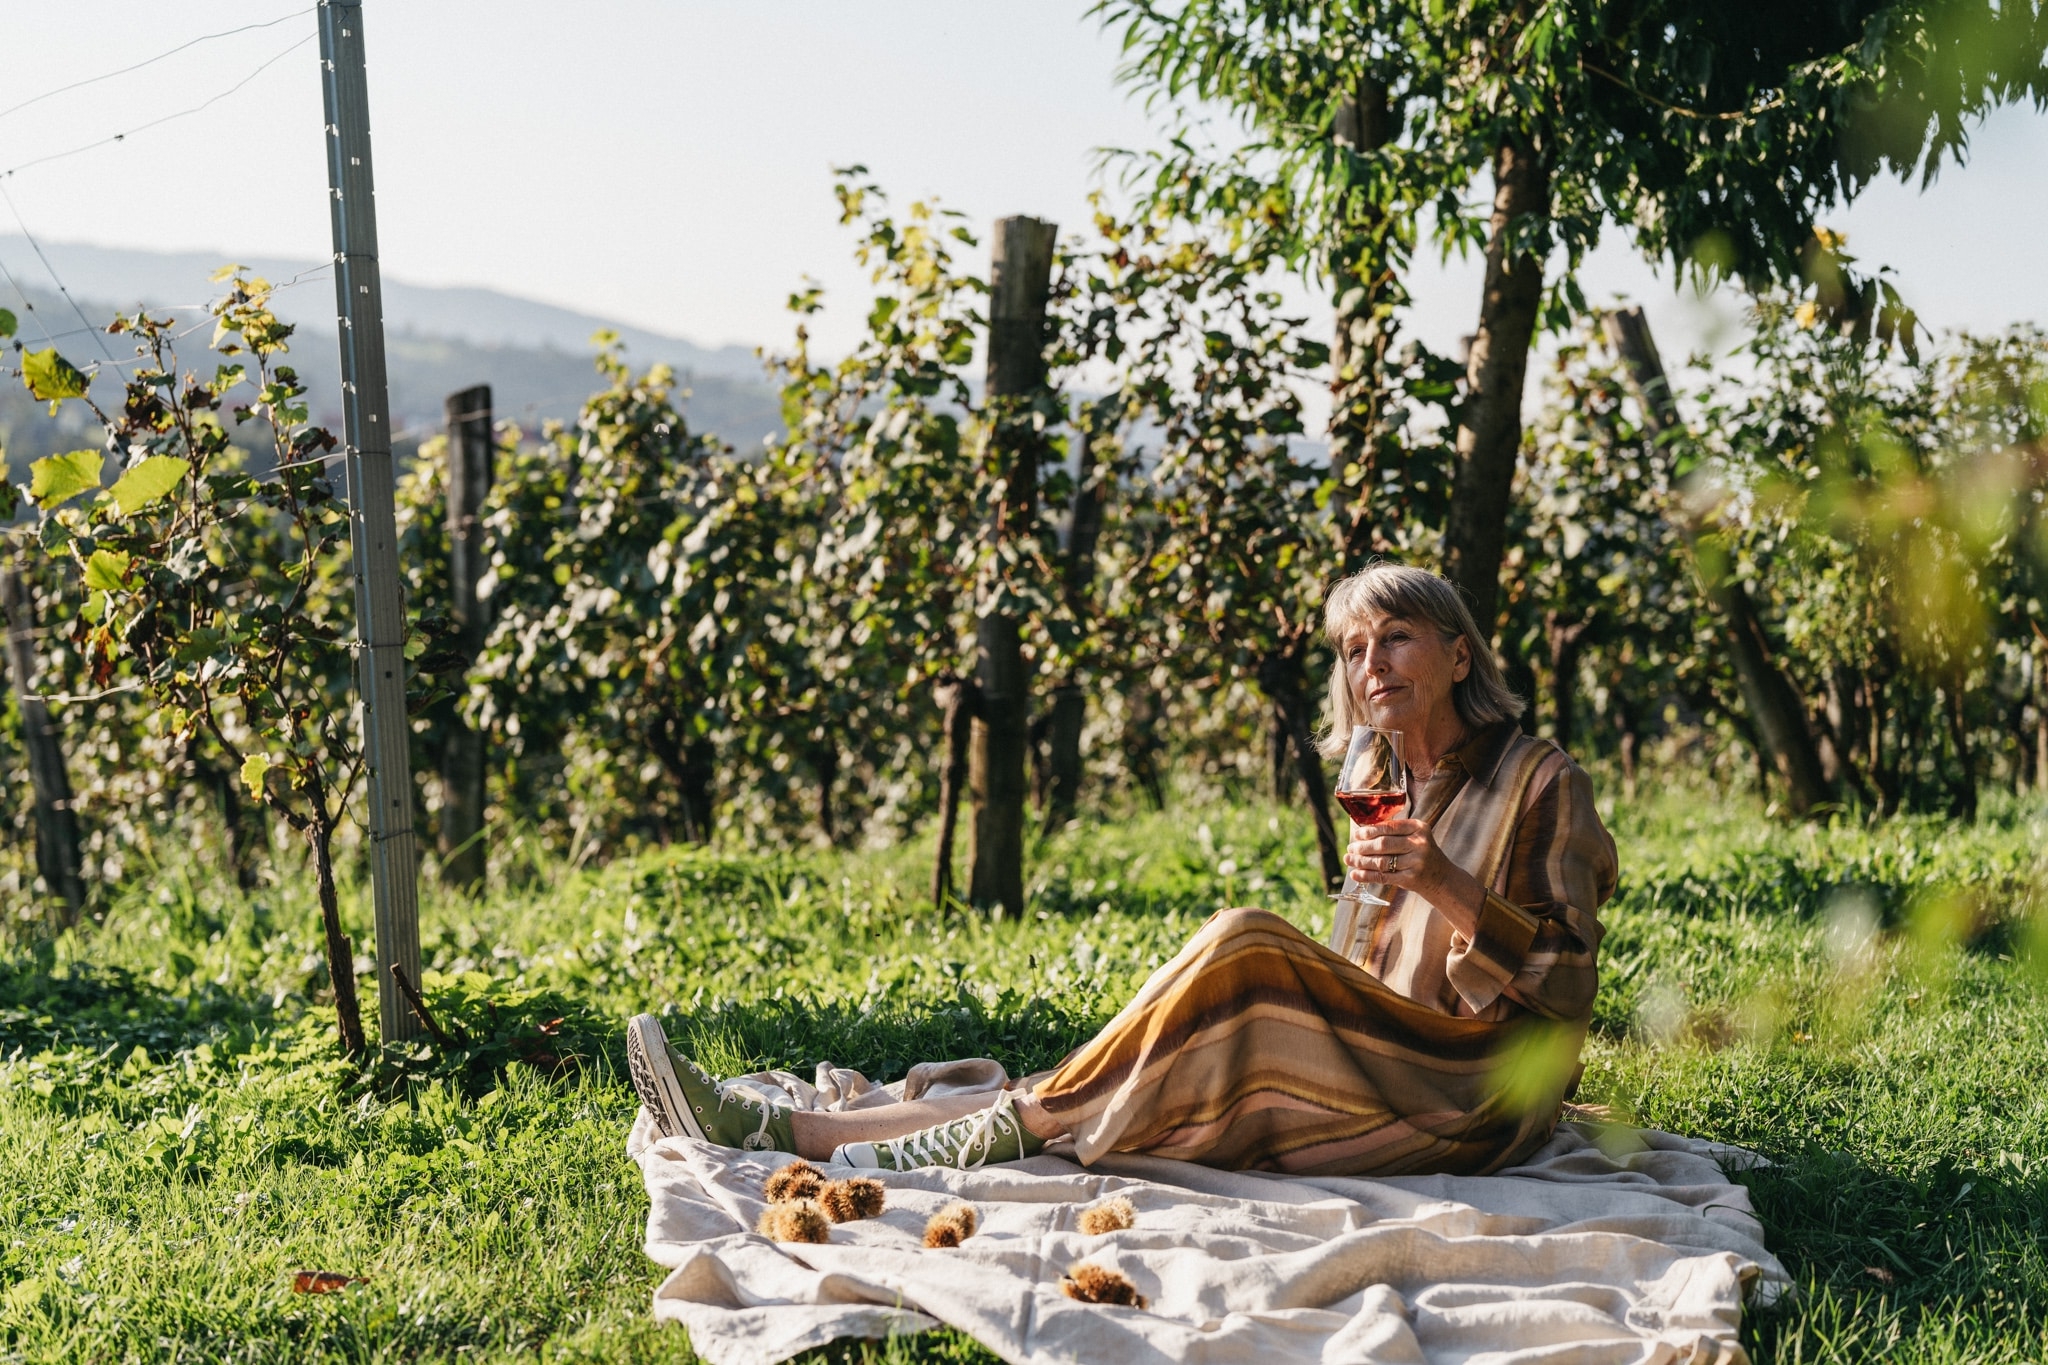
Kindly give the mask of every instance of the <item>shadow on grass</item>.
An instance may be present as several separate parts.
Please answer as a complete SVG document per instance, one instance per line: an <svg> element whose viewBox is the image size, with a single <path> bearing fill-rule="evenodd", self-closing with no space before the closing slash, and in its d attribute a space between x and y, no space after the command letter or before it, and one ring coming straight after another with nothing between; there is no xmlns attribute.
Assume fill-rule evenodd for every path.
<svg viewBox="0 0 2048 1365"><path fill-rule="evenodd" d="M2019 926L2010 910L2027 902L2032 886L2009 870L1978 869L1980 875L1949 882L1865 874L1842 876L1839 868L1784 853L1745 850L1722 859L1710 870L1660 871L1623 885L1614 907L1631 911L1659 911L1689 919L1716 921L1744 914L1811 919L1850 902L1869 907L1882 931L1893 932L1910 928L1926 909L1963 908L1965 917L1954 925L1966 950L1995 957L2013 951Z"/></svg>
<svg viewBox="0 0 2048 1365"><path fill-rule="evenodd" d="M1006 990L991 1000L963 987L950 997L865 1005L792 998L736 1004L664 1020L674 1042L714 1069L733 1072L779 1066L806 1075L822 1060L856 1068L878 1081L899 1077L916 1063L982 1056L997 1058L1017 1076L1050 1066L1095 1033L1103 1021L1093 1010ZM295 1006L280 1013L266 993L241 994L212 983L174 993L119 967L75 965L61 972L31 956L0 963L0 1057L81 1050L120 1058L139 1046L157 1063L205 1043L227 1055L259 1048L267 1035L303 1017ZM428 991L430 1005L459 1046L416 1049L418 1056L387 1053L373 1068L385 1089L410 1081L447 1078L475 1094L490 1088L504 1068L522 1062L558 1078L594 1065L614 1076L624 1076L624 1020L587 1008L574 992L476 990L459 985Z"/></svg>
<svg viewBox="0 0 2048 1365"><path fill-rule="evenodd" d="M80 1048L95 1050L144 1048L155 1058L227 1036L252 1037L272 1023L274 1015L269 995L239 995L211 983L179 995L156 986L121 968L75 965L59 976L47 962L33 958L0 963L0 1055Z"/></svg>
<svg viewBox="0 0 2048 1365"><path fill-rule="evenodd" d="M1772 1246L1799 1288L1777 1307L1746 1315L1743 1336L1756 1362L1889 1356L1905 1339L1924 1338L1914 1358L1969 1354L2041 1337L2048 1314L2048 1166L2002 1153L1988 1169L1966 1169L1944 1161L1910 1176L1880 1170L1841 1153L1817 1152L1743 1175Z"/></svg>

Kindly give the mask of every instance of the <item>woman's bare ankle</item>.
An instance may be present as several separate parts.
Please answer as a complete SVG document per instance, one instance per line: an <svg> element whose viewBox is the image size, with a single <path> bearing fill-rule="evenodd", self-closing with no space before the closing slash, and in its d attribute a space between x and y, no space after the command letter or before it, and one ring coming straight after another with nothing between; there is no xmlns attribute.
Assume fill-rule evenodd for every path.
<svg viewBox="0 0 2048 1365"><path fill-rule="evenodd" d="M817 1111L797 1110L790 1117L796 1155L811 1161L829 1161L838 1140L831 1126L818 1121L830 1116Z"/></svg>
<svg viewBox="0 0 2048 1365"><path fill-rule="evenodd" d="M830 1111L797 1111L790 1116L797 1154L811 1160L829 1160L837 1147L849 1143L881 1141L899 1137L973 1113L994 1102L995 1092L981 1092L854 1110Z"/></svg>

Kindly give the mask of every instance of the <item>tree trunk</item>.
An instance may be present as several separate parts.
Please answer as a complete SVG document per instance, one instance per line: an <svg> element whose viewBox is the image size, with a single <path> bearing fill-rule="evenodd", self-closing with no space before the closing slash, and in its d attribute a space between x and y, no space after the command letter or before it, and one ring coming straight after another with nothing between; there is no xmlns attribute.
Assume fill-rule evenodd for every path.
<svg viewBox="0 0 2048 1365"><path fill-rule="evenodd" d="M365 1039L356 990L351 940L343 933L334 876L331 845L332 831L323 812L317 812L305 830L314 860L327 963L334 993L340 1042L344 1052L353 1057L365 1051Z"/></svg>
<svg viewBox="0 0 2048 1365"><path fill-rule="evenodd" d="M1551 677L1553 740L1559 747L1570 751L1575 735L1575 705L1577 673L1586 635L1594 619L1589 616L1570 622L1562 621L1555 611L1545 611L1545 627Z"/></svg>
<svg viewBox="0 0 2048 1365"><path fill-rule="evenodd" d="M447 522L450 556L449 610L456 628L453 648L460 656L465 677L481 652L490 628L488 606L477 593L491 555L481 513L494 478L495 449L491 389L484 384L450 395L445 403L448 432ZM438 833L444 882L470 892L482 887L486 872L486 848L483 834L486 764L484 736L470 728L457 704L446 707L440 770L441 807Z"/></svg>
<svg viewBox="0 0 2048 1365"><path fill-rule="evenodd" d="M648 747L673 783L680 807L684 838L691 843L708 843L713 831L713 796L716 779L716 747L709 738L692 733L690 718L676 709L665 706L647 730ZM669 834L664 821L661 834L666 839Z"/></svg>
<svg viewBox="0 0 2048 1365"><path fill-rule="evenodd" d="M1830 669L1826 682L1821 751L1824 777L1833 785L1844 786L1856 782L1855 755L1864 749L1866 719L1859 704L1859 682L1854 669L1838 663Z"/></svg>
<svg viewBox="0 0 2048 1365"><path fill-rule="evenodd" d="M837 834L834 804L837 779L840 767L840 756L836 745L827 738L813 747L811 762L817 782L817 818L820 830L827 843L837 845Z"/></svg>
<svg viewBox="0 0 2048 1365"><path fill-rule="evenodd" d="M973 801L973 849L969 899L974 905L998 905L1015 916L1024 910L1023 850L1028 788L1029 675L1022 651L1021 623L999 601L986 604L977 624L977 675L981 705L974 723L970 778ZM1025 422L1002 419L1004 401L1025 399L1045 385L1044 328L1056 227L1021 215L996 222L991 275L986 389L993 422L988 455L996 464L1005 490L996 514L995 537L1001 545L1031 536L1036 515L1040 436Z"/></svg>
<svg viewBox="0 0 2048 1365"><path fill-rule="evenodd" d="M486 757L485 736L468 725L449 698L440 753L440 780L441 800L438 827L442 882L470 893L482 888L485 877L487 852L483 832Z"/></svg>
<svg viewBox="0 0 2048 1365"><path fill-rule="evenodd" d="M1852 705L1840 695L1841 675L1848 671L1839 667L1831 670L1824 684L1826 694L1820 713L1808 715L1819 760L1822 780L1828 790L1834 793L1854 792L1867 800L1868 793L1854 759L1856 746L1851 737L1859 720Z"/></svg>
<svg viewBox="0 0 2048 1365"><path fill-rule="evenodd" d="M1548 218L1550 189L1548 166L1536 150L1509 138L1498 146L1494 163L1496 191L1490 224L1482 309L1467 361L1467 393L1456 438L1456 468L1445 545L1446 572L1468 595L1480 630L1490 638L1496 630L1499 568L1503 557L1507 513L1522 433L1521 407L1527 363L1541 301L1545 263L1540 256L1526 252L1510 255L1510 236L1521 220Z"/></svg>
<svg viewBox="0 0 2048 1365"><path fill-rule="evenodd" d="M1725 552L1703 546L1697 559L1708 580L1708 596L1724 621L1725 638L1747 709L1756 724L1763 754L1786 785L1792 811L1803 817L1831 800L1833 794L1826 783L1817 747L1796 689L1776 664L1761 621L1728 564Z"/></svg>
<svg viewBox="0 0 2048 1365"><path fill-rule="evenodd" d="M1344 237L1332 246L1328 258L1335 308L1331 369L1331 413L1328 429L1330 468L1336 477L1337 521L1343 529L1344 571L1356 571L1381 544L1377 531L1379 509L1375 506L1384 394L1382 385L1384 353L1393 333L1386 310L1394 290L1384 216L1375 214L1370 220L1346 225ZM1394 136L1395 122L1386 82L1367 76L1338 111L1332 132L1339 147L1363 156L1384 147Z"/></svg>
<svg viewBox="0 0 2048 1365"><path fill-rule="evenodd" d="M967 783L972 739L972 722L979 700L974 682L947 675L940 680L935 691L941 709L944 753L940 776L939 821L932 882L932 898L935 909L944 910L952 893L953 852L961 794Z"/></svg>
<svg viewBox="0 0 2048 1365"><path fill-rule="evenodd" d="M34 798L37 868L45 884L63 902L63 927L75 926L82 913L85 900L81 871L79 831L61 735L37 687L35 606L28 582L12 567L0 571L0 610L5 613L7 668L16 694Z"/></svg>
<svg viewBox="0 0 2048 1365"><path fill-rule="evenodd" d="M1131 693L1123 744L1127 764L1132 776L1144 793L1152 810L1161 812L1166 805L1163 778L1157 761L1161 746L1157 735L1158 699L1150 689L1142 687Z"/></svg>
<svg viewBox="0 0 2048 1365"><path fill-rule="evenodd" d="M1083 774L1081 742L1086 720L1086 693L1078 684L1068 680L1056 687L1045 721L1045 781L1041 802L1043 830L1049 834L1061 829L1075 817Z"/></svg>
<svg viewBox="0 0 2048 1365"><path fill-rule="evenodd" d="M1768 802L1771 795L1771 778L1773 769L1767 747L1750 718L1750 713L1746 711L1732 716L1737 731L1750 747L1754 763L1755 793L1760 802Z"/></svg>
<svg viewBox="0 0 2048 1365"><path fill-rule="evenodd" d="M682 750L681 789L686 838L699 844L709 842L714 831L714 790L716 779L716 747L708 737L696 736L687 741Z"/></svg>
<svg viewBox="0 0 2048 1365"><path fill-rule="evenodd" d="M1978 785L1974 752L1969 735L1963 690L1959 679L1951 678L1943 688L1946 718L1957 761L1957 776L1950 783L1950 814L1957 819L1974 822L1978 806Z"/></svg>
<svg viewBox="0 0 2048 1365"><path fill-rule="evenodd" d="M1075 430L1077 470L1063 564L1063 585L1071 613L1077 623L1087 621L1086 603L1095 573L1097 549L1109 490L1108 473L1098 458L1093 423L1084 420ZM1048 833L1063 827L1075 816L1084 773L1081 746L1087 711L1085 691L1070 677L1055 688L1047 728L1047 780L1043 803L1044 828Z"/></svg>
<svg viewBox="0 0 2048 1365"><path fill-rule="evenodd" d="M1292 760L1293 739L1277 709L1270 720L1268 741L1271 796L1275 804L1289 805L1296 782Z"/></svg>
<svg viewBox="0 0 2048 1365"><path fill-rule="evenodd" d="M1260 685L1274 708L1275 718L1291 739L1300 786L1314 821L1326 890L1340 891L1345 878L1341 846L1330 810L1330 796L1321 756L1316 750L1313 737L1314 705L1306 690L1300 659L1290 656L1274 656L1261 661L1258 672Z"/></svg>
<svg viewBox="0 0 2048 1365"><path fill-rule="evenodd" d="M1026 737L1030 798L1031 802L1042 814L1048 810L1051 780L1049 767L1048 738L1060 689L1055 687L1053 705L1032 716L1027 726Z"/></svg>
<svg viewBox="0 0 2048 1365"><path fill-rule="evenodd" d="M1611 695L1613 700L1614 723L1618 732L1618 749L1623 778L1623 796L1631 804L1637 798L1637 770L1640 740L1633 708L1617 688Z"/></svg>
<svg viewBox="0 0 2048 1365"><path fill-rule="evenodd" d="M1724 552L1714 542L1703 543L1698 523L1688 517L1677 525L1693 559L1709 602L1720 622L1732 666L1766 759L1788 786L1791 809L1802 816L1833 799L1805 708L1795 685L1776 664L1760 616ZM1640 307L1607 313L1602 319L1606 336L1621 360L1653 441L1681 428L1668 380Z"/></svg>
<svg viewBox="0 0 2048 1365"><path fill-rule="evenodd" d="M2007 702L2004 729L2011 738L2013 745L2012 787L2015 793L2023 794L2032 788L2034 778L2032 749L2027 729L2028 713L2032 710L2023 691Z"/></svg>

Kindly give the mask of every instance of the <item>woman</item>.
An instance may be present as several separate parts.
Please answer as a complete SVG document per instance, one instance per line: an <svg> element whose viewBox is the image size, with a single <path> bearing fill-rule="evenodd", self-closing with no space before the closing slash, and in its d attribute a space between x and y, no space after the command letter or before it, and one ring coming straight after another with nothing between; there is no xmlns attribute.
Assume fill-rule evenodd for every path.
<svg viewBox="0 0 2048 1365"><path fill-rule="evenodd" d="M1332 1175L1489 1172L1517 1162L1547 1139L1572 1080L1596 990L1597 909L1615 889L1616 856L1583 771L1554 745L1519 732L1520 701L1508 691L1462 597L1445 578L1385 563L1338 583L1327 602L1326 630L1339 658L1332 675L1330 753L1342 753L1354 722L1400 731L1410 778L1410 817L1354 829L1345 860L1362 881L1387 887L1390 904L1376 916L1343 899L1328 948L1261 909L1219 911L1103 1031L1052 1070L1009 1090L847 1112L788 1111L718 1084L671 1048L653 1016L640 1015L628 1029L634 1085L662 1133L873 1167L964 1166L1018 1159L1068 1137L1083 1164L1109 1152L1138 1152L1229 1168Z"/></svg>

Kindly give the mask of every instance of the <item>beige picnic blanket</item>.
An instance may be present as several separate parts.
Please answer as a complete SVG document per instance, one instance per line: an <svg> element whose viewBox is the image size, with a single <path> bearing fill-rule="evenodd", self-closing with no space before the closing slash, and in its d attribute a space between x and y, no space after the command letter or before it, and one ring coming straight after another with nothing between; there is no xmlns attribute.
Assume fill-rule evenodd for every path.
<svg viewBox="0 0 2048 1365"><path fill-rule="evenodd" d="M686 1326L695 1352L714 1365L767 1365L841 1337L887 1337L951 1324L1010 1362L1212 1362L1223 1365L1353 1362L1600 1365L1745 1361L1736 1336L1744 1297L1766 1302L1788 1284L1742 1189L1722 1169L1757 1160L1742 1150L1647 1130L1568 1123L1525 1165L1492 1177L1304 1178L1220 1171L1157 1158L1113 1156L1086 1168L1054 1154L976 1171L881 1172L889 1202L881 1218L834 1226L829 1245L777 1244L754 1234L765 1176L792 1158L674 1139L654 1141L644 1112L628 1140L651 1199L645 1250L671 1272L654 1292L654 1315ZM892 1087L871 1086L857 1073L821 1065L815 1085L783 1072L742 1079L803 1107L864 1108L909 1097L1001 1085L1001 1067L982 1061L920 1068ZM1118 1270L1150 1299L1149 1310L1082 1304L1061 1294L1061 1275L1083 1260ZM975 1205L981 1230L957 1249L924 1249L925 1220L955 1199ZM1077 1230L1082 1209L1115 1194L1136 1206L1134 1227L1094 1238Z"/></svg>

